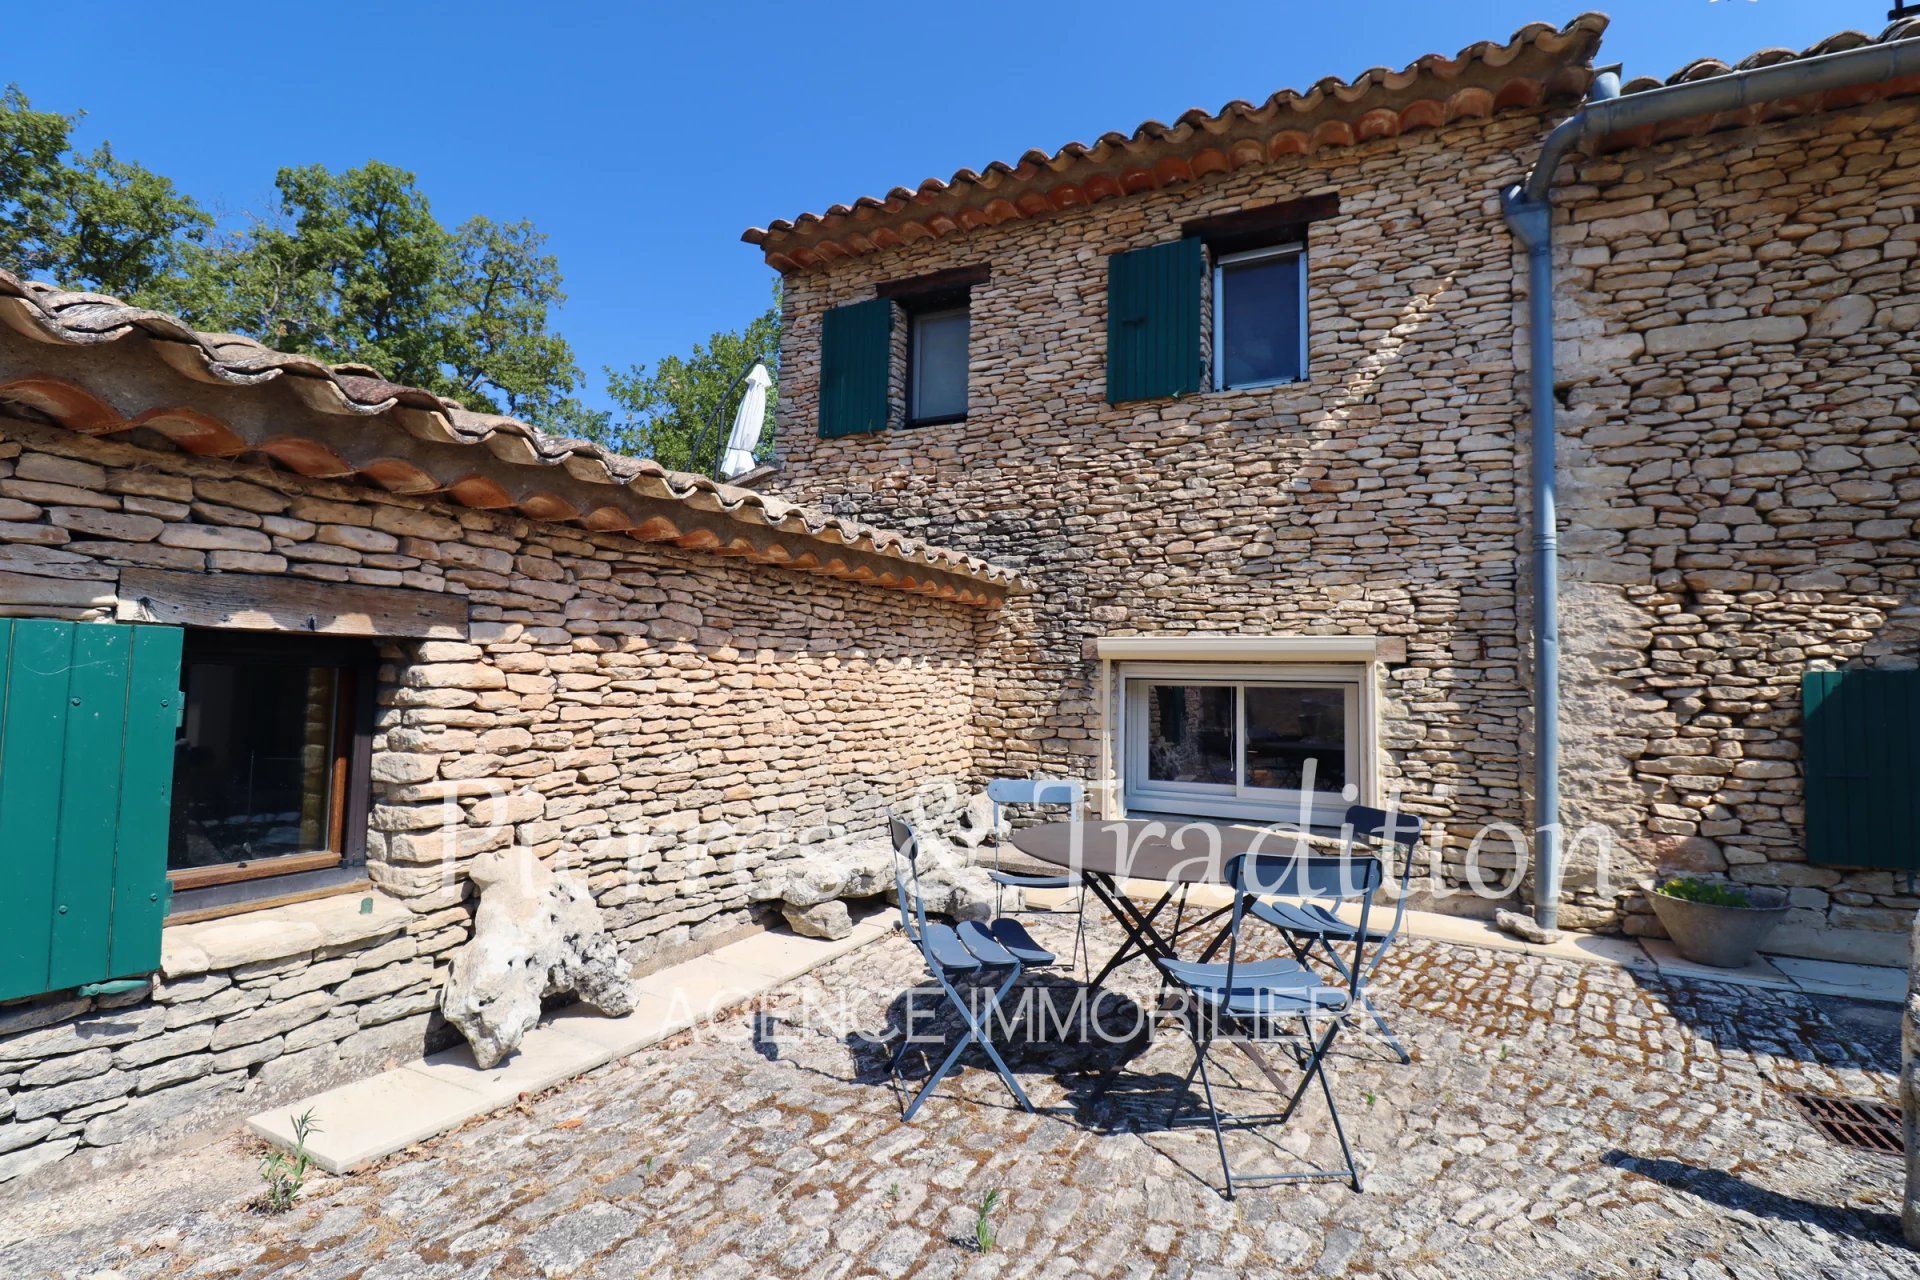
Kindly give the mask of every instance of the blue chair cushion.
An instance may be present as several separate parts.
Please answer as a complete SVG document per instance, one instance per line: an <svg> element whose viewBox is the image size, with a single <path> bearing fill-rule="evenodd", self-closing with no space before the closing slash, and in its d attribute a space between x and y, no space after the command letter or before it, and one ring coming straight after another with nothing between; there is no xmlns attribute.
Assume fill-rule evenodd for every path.
<svg viewBox="0 0 1920 1280"><path fill-rule="evenodd" d="M1021 923L1012 918L999 918L988 923L987 928L997 942L1029 968L1045 967L1057 963L1057 956L1042 948Z"/></svg>
<svg viewBox="0 0 1920 1280"><path fill-rule="evenodd" d="M1280 985L1293 986L1315 984L1319 979L1291 957L1273 957L1239 962L1234 967L1235 989ZM1161 968L1173 979L1183 985L1196 988L1218 988L1224 985L1227 967L1224 963L1194 962L1167 959L1160 962Z"/></svg>
<svg viewBox="0 0 1920 1280"><path fill-rule="evenodd" d="M1274 957L1235 964L1231 991L1227 989L1227 964L1161 961L1163 970L1197 996L1231 1015L1244 1018L1290 1018L1305 1013L1333 1013L1346 1009L1351 998L1347 988L1324 986L1318 976L1285 957Z"/></svg>
<svg viewBox="0 0 1920 1280"><path fill-rule="evenodd" d="M1358 932L1357 927L1345 921L1325 906L1315 903L1302 904L1256 900L1246 908L1249 915L1286 932L1351 942ZM1386 930L1370 926L1368 930L1368 942L1383 940L1388 935Z"/></svg>
<svg viewBox="0 0 1920 1280"><path fill-rule="evenodd" d="M981 967L981 963L969 950L953 927L943 923L928 922L919 940L924 955L930 963L945 971L971 971Z"/></svg>
<svg viewBox="0 0 1920 1280"><path fill-rule="evenodd" d="M1282 1019L1298 1017L1303 1014L1333 1014L1346 1010L1350 998L1346 988L1311 986L1292 989L1265 989L1227 993L1203 990L1195 991L1199 997L1222 1008L1223 1012L1236 1017L1252 1019Z"/></svg>
<svg viewBox="0 0 1920 1280"><path fill-rule="evenodd" d="M1011 967L1016 963L1026 967L1041 967L1055 964L1056 958L1038 945L1025 928L1013 920L1003 918L986 923L967 921L958 926L959 937L981 965L991 968Z"/></svg>
<svg viewBox="0 0 1920 1280"><path fill-rule="evenodd" d="M1049 889L1077 888L1080 884L1079 877L1071 875L1030 875L999 871L989 871L989 877L994 883L1010 887Z"/></svg>

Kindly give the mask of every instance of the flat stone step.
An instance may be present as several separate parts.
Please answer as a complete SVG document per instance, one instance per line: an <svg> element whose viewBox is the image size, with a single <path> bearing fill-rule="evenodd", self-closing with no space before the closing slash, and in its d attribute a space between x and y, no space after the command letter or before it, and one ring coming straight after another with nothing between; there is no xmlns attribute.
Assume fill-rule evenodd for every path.
<svg viewBox="0 0 1920 1280"><path fill-rule="evenodd" d="M524 1038L518 1052L493 1068L481 1068L465 1044L251 1117L246 1128L261 1139L289 1149L294 1147L293 1118L310 1111L317 1126L306 1147L316 1166L334 1175L351 1172L516 1102L523 1094L537 1093L649 1047L880 938L893 929L891 910L867 916L846 939L828 941L769 931L636 980L634 1011L614 1019L578 1005L551 1015Z"/></svg>

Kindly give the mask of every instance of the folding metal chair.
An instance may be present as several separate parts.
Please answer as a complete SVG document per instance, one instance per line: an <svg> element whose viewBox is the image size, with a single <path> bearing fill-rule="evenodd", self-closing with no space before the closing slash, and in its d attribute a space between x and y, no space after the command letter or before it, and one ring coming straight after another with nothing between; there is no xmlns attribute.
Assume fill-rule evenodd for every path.
<svg viewBox="0 0 1920 1280"><path fill-rule="evenodd" d="M978 1044L1016 1100L1029 1113L1035 1109L990 1038L989 1025L1001 1014L1000 1003L1027 969L1054 966L1057 958L1039 946L1019 922L999 917L989 922L967 921L955 926L927 919L919 878L919 839L909 824L897 818L889 819L895 861L896 888L904 931L920 950L926 969L964 1021L964 1032L907 1106L902 1121L908 1123L969 1046ZM911 1003L901 1043L888 1065L889 1076L896 1076L914 1039ZM972 990L987 990L997 977L998 986L991 986L984 1013L979 1015L960 989L961 982L983 982Z"/></svg>
<svg viewBox="0 0 1920 1280"><path fill-rule="evenodd" d="M1352 966L1360 963L1361 929L1321 903L1311 900L1300 903L1253 902L1247 909L1250 915L1280 930L1296 960L1305 964L1317 946L1342 980L1352 978ZM1343 824L1343 849L1350 854L1357 839L1376 847L1392 846L1402 860L1398 900L1390 927L1383 931L1375 929L1364 938L1368 956L1363 978L1368 980L1398 936L1404 921L1414 849L1424 833L1422 820L1415 815L1357 805L1347 809ZM1364 991L1363 983L1358 1003L1372 1019L1403 1065L1411 1061L1408 1053ZM1352 962L1342 958L1334 943L1348 944L1354 948Z"/></svg>
<svg viewBox="0 0 1920 1280"><path fill-rule="evenodd" d="M1082 975L1090 973L1084 927L1087 890L1083 877L1074 871L1058 874L1028 874L1003 870L1001 864L1003 845L1000 835L1002 807L1012 805L1066 805L1069 811L1069 820L1077 822L1082 817L1084 791L1080 781L1072 779L990 779L986 793L992 802L995 861L989 877L995 885L995 915L1002 913L1002 890L1007 887L1026 889L1077 889L1075 952L1079 958Z"/></svg>
<svg viewBox="0 0 1920 1280"><path fill-rule="evenodd" d="M1195 1059L1167 1115L1169 1128L1178 1120L1195 1073L1200 1076L1224 1174L1226 1199L1233 1199L1236 1185L1347 1179L1358 1192L1361 1182L1326 1072L1326 1058L1349 1010L1364 999L1365 975L1371 971L1362 957L1350 966L1345 986L1324 986L1316 975L1286 957L1240 960L1238 953L1249 905L1265 894L1360 902L1359 939L1371 936L1366 926L1373 897L1384 877L1380 862L1372 856L1320 857L1295 854L1247 854L1230 859L1224 872L1234 895L1226 964L1163 959L1158 963L1171 982L1188 995L1185 1023L1194 1044ZM1302 1046L1302 1078L1282 1113L1275 1117L1241 1117L1243 1125L1269 1118L1282 1126L1290 1121L1309 1086L1318 1078L1345 1161L1345 1170L1318 1168L1282 1173L1234 1175L1207 1066L1210 1048L1217 1040L1297 1040Z"/></svg>

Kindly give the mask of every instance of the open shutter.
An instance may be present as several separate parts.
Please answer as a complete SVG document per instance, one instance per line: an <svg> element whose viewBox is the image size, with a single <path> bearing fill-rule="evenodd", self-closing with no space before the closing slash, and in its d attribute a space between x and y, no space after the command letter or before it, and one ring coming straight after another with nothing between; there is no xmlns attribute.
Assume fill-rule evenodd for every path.
<svg viewBox="0 0 1920 1280"><path fill-rule="evenodd" d="M819 430L823 438L882 431L888 424L894 305L889 299L879 298L834 308L824 315Z"/></svg>
<svg viewBox="0 0 1920 1280"><path fill-rule="evenodd" d="M1205 263L1202 240L1190 238L1109 256L1107 401L1113 404L1196 392L1202 386L1201 305Z"/></svg>
<svg viewBox="0 0 1920 1280"><path fill-rule="evenodd" d="M1849 670L1807 672L1803 677L1803 761L1806 820L1806 855L1810 864L1914 870L1920 867L1920 754L1920 671Z"/></svg>
<svg viewBox="0 0 1920 1280"><path fill-rule="evenodd" d="M167 893L166 866L175 731L179 716L180 628L0 619L0 857L6 868L7 891L0 895L0 1000L26 996L157 970Z"/></svg>

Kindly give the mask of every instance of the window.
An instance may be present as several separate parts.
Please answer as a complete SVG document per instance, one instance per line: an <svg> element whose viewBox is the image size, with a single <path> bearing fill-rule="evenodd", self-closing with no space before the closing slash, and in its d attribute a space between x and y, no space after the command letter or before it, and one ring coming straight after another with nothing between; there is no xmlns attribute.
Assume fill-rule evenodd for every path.
<svg viewBox="0 0 1920 1280"><path fill-rule="evenodd" d="M1345 806L1344 789L1362 790L1361 675L1341 668L1286 670L1270 668L1236 674L1199 666L1138 669L1125 674L1125 792L1128 809L1260 820L1297 819L1304 802L1315 825L1336 825Z"/></svg>
<svg viewBox="0 0 1920 1280"><path fill-rule="evenodd" d="M909 333L908 424L921 425L962 420L967 414L968 372L969 308L963 304L913 312Z"/></svg>
<svg viewBox="0 0 1920 1280"><path fill-rule="evenodd" d="M1216 260L1214 276L1214 384L1217 389L1257 387L1297 381L1305 377L1307 328L1304 243L1292 243L1220 255Z"/></svg>
<svg viewBox="0 0 1920 1280"><path fill-rule="evenodd" d="M182 665L184 713L177 732L168 867L175 889L197 889L278 875L334 869L358 853L363 843L367 782L358 751L370 706L373 655L369 645L312 638L188 631Z"/></svg>

